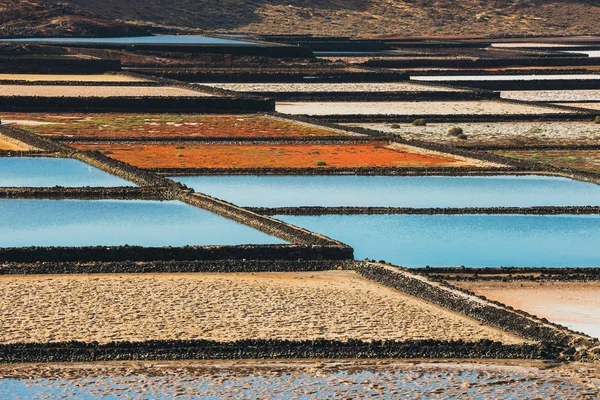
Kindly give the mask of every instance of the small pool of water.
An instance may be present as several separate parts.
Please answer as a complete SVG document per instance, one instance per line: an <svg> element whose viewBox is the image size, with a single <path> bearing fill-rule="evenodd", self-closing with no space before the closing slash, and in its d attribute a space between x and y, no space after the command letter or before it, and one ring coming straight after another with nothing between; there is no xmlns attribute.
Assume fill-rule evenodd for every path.
<svg viewBox="0 0 600 400"><path fill-rule="evenodd" d="M81 187L86 186L97 187L135 186L135 184L107 173L78 160L56 158L28 157L0 157L0 187L52 187L56 186L71 187Z"/></svg>
<svg viewBox="0 0 600 400"><path fill-rule="evenodd" d="M159 35L155 36L127 37L105 38L59 38L55 37L45 38L29 38L7 39L0 39L0 42L33 42L56 43L78 43L101 44L122 44L126 45L133 44L197 44L220 45L258 45L254 42L228 39L211 37L196 35Z"/></svg>
<svg viewBox="0 0 600 400"><path fill-rule="evenodd" d="M77 200L30 200L0 199L0 247L55 246L135 245L152 247L157 246L209 245L270 244L285 242L261 232L204 210L175 201Z"/></svg>
<svg viewBox="0 0 600 400"><path fill-rule="evenodd" d="M423 177L366 176L194 176L173 178L200 192L243 206L256 207L337 206L426 207L503 207L600 205L600 186L593 184L557 177L533 176L496 176L462 177L433 176Z"/></svg>
<svg viewBox="0 0 600 400"><path fill-rule="evenodd" d="M490 267L510 266L527 267L600 267L600 247L597 242L600 235L600 215L583 216L565 215L548 216L516 215L350 215L294 216L283 215L274 217L287 222L331 237L354 247L356 260L367 258L386 261L405 267L443 266Z"/></svg>

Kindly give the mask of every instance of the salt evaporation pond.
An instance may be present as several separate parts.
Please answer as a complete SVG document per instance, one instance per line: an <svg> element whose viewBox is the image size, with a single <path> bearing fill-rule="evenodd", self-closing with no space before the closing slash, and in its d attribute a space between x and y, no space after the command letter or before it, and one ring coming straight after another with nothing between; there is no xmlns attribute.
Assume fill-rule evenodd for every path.
<svg viewBox="0 0 600 400"><path fill-rule="evenodd" d="M571 206L600 205L600 186L559 177L531 176L486 176L464 177L433 176L407 177L381 176L198 176L173 178L198 191L242 206L257 207L341 206L351 206L412 207L416 208L439 207L492 207Z"/></svg>
<svg viewBox="0 0 600 400"><path fill-rule="evenodd" d="M112 44L135 45L163 44L182 45L249 45L254 46L258 43L247 41L235 40L195 35L159 35L157 36L123 37L105 38L82 38L66 37L62 38L58 37L41 38L37 37L29 38L7 39L0 39L0 42L53 43L59 44L68 43L97 44Z"/></svg>
<svg viewBox="0 0 600 400"><path fill-rule="evenodd" d="M346 215L294 216L284 215L274 217L284 221L335 238L355 248L355 259L370 258L408 267L440 266L493 267L507 266L530 267L600 267L600 247L597 239L600 234L600 215L577 216L573 215L439 215Z"/></svg>
<svg viewBox="0 0 600 400"><path fill-rule="evenodd" d="M72 159L37 157L1 157L0 162L0 187L52 187L56 186L71 187L81 187L85 186L100 187L136 186L130 182L107 173L80 161Z"/></svg>
<svg viewBox="0 0 600 400"><path fill-rule="evenodd" d="M175 201L81 200L40 200L0 199L0 247L51 246L92 246L99 245L108 246L119 245L160 246L210 245L268 244L283 243L283 241L204 210Z"/></svg>
<svg viewBox="0 0 600 400"><path fill-rule="evenodd" d="M547 370L531 367L492 365L431 363L407 364L396 364L388 366L345 366L341 368L312 368L308 367L296 368L288 362L270 367L222 367L227 361L221 361L213 367L208 363L199 371L192 369L184 362L178 370L177 363L159 363L170 367L164 372L143 369L138 373L134 370L123 372L129 364L124 364L119 372L103 375L79 376L75 363L64 371L58 371L62 376L54 378L31 377L16 379L0 378L0 395L4 398L26 398L31 399L64 398L90 399L105 398L152 398L161 399L181 397L210 399L233 398L255 399L266 398L288 399L295 398L307 399L362 398L466 398L474 399L555 398L594 398L600 392L584 380L561 371Z"/></svg>

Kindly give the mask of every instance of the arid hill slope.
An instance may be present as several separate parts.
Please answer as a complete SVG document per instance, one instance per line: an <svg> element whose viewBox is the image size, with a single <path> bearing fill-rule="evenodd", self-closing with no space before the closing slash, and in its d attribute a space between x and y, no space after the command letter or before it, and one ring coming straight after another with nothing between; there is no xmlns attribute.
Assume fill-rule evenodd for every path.
<svg viewBox="0 0 600 400"><path fill-rule="evenodd" d="M150 25L175 28L283 34L308 33L323 35L372 36L381 35L437 35L460 34L509 35L560 35L600 33L600 1L596 0L143 0L35 0L50 5L62 3L110 20L118 19L140 25Z"/></svg>
<svg viewBox="0 0 600 400"><path fill-rule="evenodd" d="M21 36L101 36L134 35L144 34L145 30L121 22L117 22L104 18L98 17L93 14L76 9L67 4L50 4L27 0L0 0L0 37Z"/></svg>

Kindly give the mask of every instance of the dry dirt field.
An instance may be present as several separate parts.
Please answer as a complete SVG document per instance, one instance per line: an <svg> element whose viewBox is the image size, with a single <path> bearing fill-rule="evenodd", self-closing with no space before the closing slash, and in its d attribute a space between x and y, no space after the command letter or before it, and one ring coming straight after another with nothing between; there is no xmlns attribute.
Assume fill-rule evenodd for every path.
<svg viewBox="0 0 600 400"><path fill-rule="evenodd" d="M486 297L528 312L537 316L598 338L600 338L600 282L481 282L457 282L453 284L468 289Z"/></svg>
<svg viewBox="0 0 600 400"><path fill-rule="evenodd" d="M403 82L392 82L388 83L213 83L206 84L206 85L223 89L242 92L302 92L306 93L323 92L422 92L426 91L447 92L463 92L467 90L436 86L422 85L417 83Z"/></svg>
<svg viewBox="0 0 600 400"><path fill-rule="evenodd" d="M300 340L322 338L334 340L358 339L363 340L393 339L397 340L426 339L474 341L488 339L510 344L521 344L524 340L392 289L379 285L348 271L298 273L160 274L60 275L0 276L0 343L78 341L141 341L157 339L205 339L219 341L232 341L244 339L281 339Z"/></svg>
<svg viewBox="0 0 600 400"><path fill-rule="evenodd" d="M73 74L66 75L58 74L0 74L0 81L16 81L39 82L111 82L147 82L146 79L123 75L103 74L91 74L87 75Z"/></svg>
<svg viewBox="0 0 600 400"><path fill-rule="evenodd" d="M204 97L213 95L196 91L172 87L152 87L98 86L67 86L45 85L0 85L0 96L28 96L51 97L132 97L140 96L161 97Z"/></svg>
<svg viewBox="0 0 600 400"><path fill-rule="evenodd" d="M496 101L423 101L419 102L365 102L361 103L347 102L277 102L276 111L287 114L323 116L330 115L398 115L410 116L429 115L509 115L516 114L539 115L572 112L565 110L548 107L507 103Z"/></svg>
<svg viewBox="0 0 600 400"><path fill-rule="evenodd" d="M505 91L501 92L501 97L508 99L526 101L553 102L570 101L600 101L600 90L541 90L537 91ZM571 105L567 103L563 105Z"/></svg>
<svg viewBox="0 0 600 400"><path fill-rule="evenodd" d="M1 115L4 122L16 124L21 128L39 135L75 139L83 137L90 138L159 138L167 137L200 138L250 137L263 138L316 137L343 136L351 134L341 130L326 128L305 123L287 120L267 115L231 115L209 114L135 114L113 113L83 114L70 113L62 114L36 113L11 113Z"/></svg>
<svg viewBox="0 0 600 400"><path fill-rule="evenodd" d="M360 124L343 124L350 126L356 126L396 134L406 139L412 139L464 146L499 145L505 146L542 145L597 145L600 140L600 124L588 122L487 122L485 123L429 123L423 127L405 123L396 124L384 123ZM449 130L459 126L467 136L466 140L459 139L455 136L449 134Z"/></svg>
<svg viewBox="0 0 600 400"><path fill-rule="evenodd" d="M350 143L337 144L274 144L266 143L244 144L227 143L203 144L143 144L139 143L123 144L91 143L75 143L69 145L80 150L98 150L113 158L141 168L152 169L187 168L228 168L232 169L257 168L312 168L316 169L339 168L361 168L384 167L410 168L427 167L460 167L471 166L480 167L491 166L490 163L417 148L384 142Z"/></svg>

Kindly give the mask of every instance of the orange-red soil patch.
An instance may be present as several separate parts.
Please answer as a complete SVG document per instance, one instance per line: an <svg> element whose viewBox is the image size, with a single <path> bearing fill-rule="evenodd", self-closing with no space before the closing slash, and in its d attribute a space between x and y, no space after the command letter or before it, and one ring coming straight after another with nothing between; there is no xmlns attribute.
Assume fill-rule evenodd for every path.
<svg viewBox="0 0 600 400"><path fill-rule="evenodd" d="M179 145L171 142L170 144L76 144L72 146L81 150L99 150L111 157L141 168L239 168L333 168L406 167L446 167L469 165L466 161L436 154L419 154L397 146L391 146L386 143L310 145L278 144L209 144Z"/></svg>
<svg viewBox="0 0 600 400"><path fill-rule="evenodd" d="M40 135L75 139L83 137L102 138L141 138L186 137L192 138L245 137L269 138L274 137L312 137L343 136L344 132L262 115L229 115L135 114L54 114L14 113L2 115L2 119L14 123L21 128Z"/></svg>

